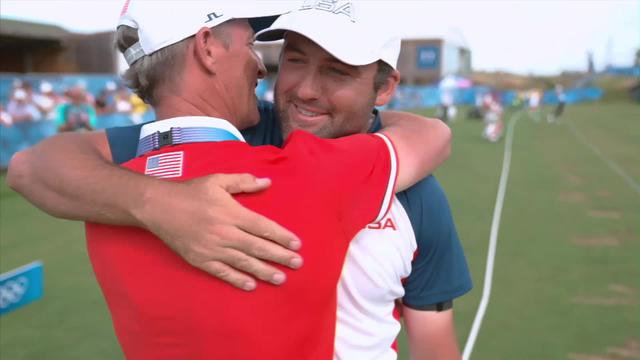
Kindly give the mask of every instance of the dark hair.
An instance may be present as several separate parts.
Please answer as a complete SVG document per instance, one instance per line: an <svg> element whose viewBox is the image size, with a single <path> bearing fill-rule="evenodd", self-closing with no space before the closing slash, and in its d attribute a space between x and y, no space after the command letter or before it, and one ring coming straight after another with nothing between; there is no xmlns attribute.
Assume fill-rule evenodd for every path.
<svg viewBox="0 0 640 360"><path fill-rule="evenodd" d="M374 91L377 92L385 85L389 77L390 77L394 70L392 66L381 60L378 60L377 63L378 68L376 73L374 77L374 81L373 85L374 87Z"/></svg>

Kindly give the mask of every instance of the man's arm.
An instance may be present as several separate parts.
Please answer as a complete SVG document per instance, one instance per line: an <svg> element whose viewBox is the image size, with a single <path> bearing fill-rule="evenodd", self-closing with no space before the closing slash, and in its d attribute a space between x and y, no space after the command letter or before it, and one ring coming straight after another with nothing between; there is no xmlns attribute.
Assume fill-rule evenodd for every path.
<svg viewBox="0 0 640 360"><path fill-rule="evenodd" d="M451 132L448 126L438 119L430 119L410 113L387 111L382 119L382 128L380 132L388 136L394 145L399 161L398 176L396 186L396 192L406 189L431 173L443 162L447 159L451 151Z"/></svg>
<svg viewBox="0 0 640 360"><path fill-rule="evenodd" d="M189 263L237 287L250 290L256 287L255 281L249 274L278 285L284 281L284 273L264 261L271 261L293 268L300 267L302 260L299 255L285 248L296 250L300 247L300 240L292 233L275 223L239 205L229 194L261 191L269 186L269 180L256 178L250 175L213 175L182 183L173 183L134 173L111 163L107 139L104 132L88 133L63 133L47 139L27 150L17 153L10 162L7 180L9 185L42 210L56 217L110 224L142 227L154 233Z"/></svg>
<svg viewBox="0 0 640 360"><path fill-rule="evenodd" d="M404 314L408 316L406 323L411 329L407 328L408 336L416 340L410 343L410 352L415 359L427 358L440 359L459 358L456 335L453 326L452 308L453 300L467 293L472 287L471 280L463 249L459 240L446 194L434 176L430 176L397 196L409 217L416 240L417 253L412 262L410 275L403 282L405 293L402 301Z"/></svg>
<svg viewBox="0 0 640 360"><path fill-rule="evenodd" d="M425 311L417 310L404 306L402 310L406 331L409 350L411 360L430 360L434 359L443 360L456 360L461 359L461 356L456 336L453 318L453 309L449 309L441 312L433 311Z"/></svg>

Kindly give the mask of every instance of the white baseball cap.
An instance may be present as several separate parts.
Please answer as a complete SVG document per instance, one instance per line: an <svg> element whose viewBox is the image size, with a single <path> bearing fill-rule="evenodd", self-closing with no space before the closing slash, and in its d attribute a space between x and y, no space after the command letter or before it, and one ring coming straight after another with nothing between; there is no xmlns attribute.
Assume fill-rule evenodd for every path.
<svg viewBox="0 0 640 360"><path fill-rule="evenodd" d="M139 41L124 52L125 58L130 65L142 57L194 35L203 27L211 28L229 20L244 18L248 19L270 17L281 14L283 10L282 6L271 6L271 2L249 1L194 0L190 1L164 1L128 0L123 7L119 21L118 26L125 25L138 29Z"/></svg>
<svg viewBox="0 0 640 360"><path fill-rule="evenodd" d="M115 91L117 88L117 84L113 81L107 81L105 85L105 89L109 91Z"/></svg>
<svg viewBox="0 0 640 360"><path fill-rule="evenodd" d="M292 31L309 38L344 63L356 66L366 65L381 60L396 69L401 45L400 38L394 35L384 22L385 15L366 2L336 0L332 2L328 1L306 1L296 10L280 16L270 27L257 33L255 38L260 41L271 41L283 39L286 31Z"/></svg>

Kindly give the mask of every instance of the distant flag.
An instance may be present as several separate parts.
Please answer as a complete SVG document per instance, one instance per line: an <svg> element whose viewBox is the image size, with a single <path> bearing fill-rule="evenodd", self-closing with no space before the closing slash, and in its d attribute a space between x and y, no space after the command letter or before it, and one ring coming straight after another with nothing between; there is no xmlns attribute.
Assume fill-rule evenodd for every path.
<svg viewBox="0 0 640 360"><path fill-rule="evenodd" d="M148 157L147 160L145 170L145 174L160 178L173 178L182 176L184 152L180 151L178 152L174 152L161 154Z"/></svg>

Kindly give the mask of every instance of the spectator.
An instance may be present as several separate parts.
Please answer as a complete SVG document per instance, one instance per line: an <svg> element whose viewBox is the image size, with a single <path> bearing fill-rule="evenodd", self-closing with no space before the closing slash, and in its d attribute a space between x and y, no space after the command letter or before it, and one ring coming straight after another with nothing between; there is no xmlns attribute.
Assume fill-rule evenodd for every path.
<svg viewBox="0 0 640 360"><path fill-rule="evenodd" d="M483 119L484 115L483 111L484 97L483 93L480 91L476 91L474 97L474 105L469 111L467 116L470 120L474 119L479 120Z"/></svg>
<svg viewBox="0 0 640 360"><path fill-rule="evenodd" d="M528 102L528 97L526 92L522 91L518 91L514 100L512 106L513 104L514 109L519 109L517 110L523 109Z"/></svg>
<svg viewBox="0 0 640 360"><path fill-rule="evenodd" d="M529 107L529 113L533 120L537 122L540 121L540 115L539 108L541 100L541 96L539 91L536 88L529 93L528 103Z"/></svg>
<svg viewBox="0 0 640 360"><path fill-rule="evenodd" d="M131 101L130 102L131 93L126 87L122 86L117 89L114 99L115 104L115 112L128 115L131 114L133 107Z"/></svg>
<svg viewBox="0 0 640 360"><path fill-rule="evenodd" d="M499 95L496 93L489 93L485 95L483 103L483 108L485 127L482 136L492 142L497 142L500 138L502 134L503 128L502 115L503 109L499 99Z"/></svg>
<svg viewBox="0 0 640 360"><path fill-rule="evenodd" d="M560 83L555 86L555 91L558 103L553 113L548 115L547 120L550 123L558 121L563 114L566 102L566 95L563 87Z"/></svg>
<svg viewBox="0 0 640 360"><path fill-rule="evenodd" d="M96 99L94 95L90 92L87 89L87 80L83 79L78 79L75 84L72 88L78 88L82 90L84 98L83 101L86 103L91 105L94 109L95 110Z"/></svg>
<svg viewBox="0 0 640 360"><path fill-rule="evenodd" d="M66 94L70 101L70 102L59 107L57 122L59 132L69 131L94 130L96 123L96 111L92 104L88 103L86 91L80 86L75 86L68 90Z"/></svg>
<svg viewBox="0 0 640 360"><path fill-rule="evenodd" d="M113 81L108 81L105 86L101 91L95 101L96 109L97 113L101 115L111 114L116 111L115 106L115 101L117 89L117 84Z"/></svg>
<svg viewBox="0 0 640 360"><path fill-rule="evenodd" d="M440 101L441 102L439 116L445 123L453 120L455 109L453 102L453 89L449 88L444 88L446 89L441 90L441 94Z"/></svg>
<svg viewBox="0 0 640 360"><path fill-rule="evenodd" d="M40 120L41 115L36 106L32 103L27 91L23 88L16 88L13 93L7 107L7 112L12 120L12 129L11 133L13 151L27 148L30 146L29 139L29 132L33 122Z"/></svg>
<svg viewBox="0 0 640 360"><path fill-rule="evenodd" d="M12 126L13 122L13 120L10 114L6 111L5 110L2 104L0 104L0 125L4 127L8 127Z"/></svg>
<svg viewBox="0 0 640 360"><path fill-rule="evenodd" d="M438 85L440 96L440 106L438 114L439 118L446 123L453 121L456 115L457 111L454 98L457 85L457 81L454 75L447 75L442 79Z"/></svg>
<svg viewBox="0 0 640 360"><path fill-rule="evenodd" d="M22 84L22 89L26 92L27 96L27 101L31 103L33 103L33 87L31 83L27 81L23 81Z"/></svg>
<svg viewBox="0 0 640 360"><path fill-rule="evenodd" d="M15 90L23 87L23 81L19 78L14 78L12 84L12 92L15 91Z"/></svg>
<svg viewBox="0 0 640 360"><path fill-rule="evenodd" d="M57 116L56 109L60 104L64 102L64 99L53 91L53 87L51 83L45 81L40 84L40 93L33 95L33 102L42 114L42 118L46 120L55 121Z"/></svg>
<svg viewBox="0 0 640 360"><path fill-rule="evenodd" d="M41 113L31 100L27 91L23 88L18 88L12 93L12 98L8 104L7 109L8 114L10 115L14 123L21 123L37 121L41 118Z"/></svg>
<svg viewBox="0 0 640 360"><path fill-rule="evenodd" d="M144 120L144 116L149 109L149 107L136 93L131 93L129 100L131 104L132 108L131 113L131 121L135 124L141 124Z"/></svg>
<svg viewBox="0 0 640 360"><path fill-rule="evenodd" d="M12 128L13 122L8 112L6 112L2 104L0 104L0 167L6 168L9 160L15 151L12 145L13 141L12 140L15 129Z"/></svg>

